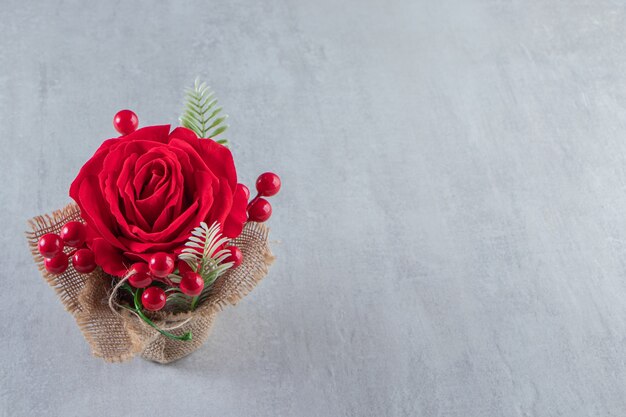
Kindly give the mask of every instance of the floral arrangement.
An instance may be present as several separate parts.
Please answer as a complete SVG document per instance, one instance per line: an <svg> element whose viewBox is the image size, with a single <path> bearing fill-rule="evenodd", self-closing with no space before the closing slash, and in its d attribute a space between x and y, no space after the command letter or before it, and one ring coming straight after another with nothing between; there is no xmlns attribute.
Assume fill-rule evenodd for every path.
<svg viewBox="0 0 626 417"><path fill-rule="evenodd" d="M138 116L130 110L122 110L114 116L113 126L122 136L105 140L81 169L68 190L75 203L50 216L34 218L31 222L33 231L28 234L34 257L46 279L56 288L68 310L74 314L95 354L111 361L125 360L137 354L161 362L169 362L194 351L206 338L214 317L226 302L235 303L265 275L273 258L267 242L267 230L262 224L272 215L272 206L266 198L276 195L281 187L281 179L272 172L261 173L256 182L256 196L251 199L249 188L239 182L232 154L225 139L217 139L227 128L222 110L207 84L197 82L187 92L184 112L180 119L181 126L171 129L169 125L138 127Z"/></svg>

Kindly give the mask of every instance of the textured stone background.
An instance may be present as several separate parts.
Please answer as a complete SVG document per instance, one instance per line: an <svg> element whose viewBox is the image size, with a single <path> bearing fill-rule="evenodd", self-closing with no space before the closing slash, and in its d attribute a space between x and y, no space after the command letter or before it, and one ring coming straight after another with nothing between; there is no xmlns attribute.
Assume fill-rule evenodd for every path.
<svg viewBox="0 0 626 417"><path fill-rule="evenodd" d="M616 1L497 1L493 0L389 1L176 1L108 2L0 0L0 110L1 200L0 415L7 416L358 416L626 416L626 5ZM139 360L114 366L92 358L79 330L34 267L22 235L27 218L64 206L70 181L103 139L114 135L110 119L120 107L136 109L142 125L176 121L181 107L181 92L198 74L211 83L230 115L230 134L241 179L250 185L262 170L279 172L285 182L270 223L278 259L269 276L243 303L222 313L205 348L169 367Z"/></svg>

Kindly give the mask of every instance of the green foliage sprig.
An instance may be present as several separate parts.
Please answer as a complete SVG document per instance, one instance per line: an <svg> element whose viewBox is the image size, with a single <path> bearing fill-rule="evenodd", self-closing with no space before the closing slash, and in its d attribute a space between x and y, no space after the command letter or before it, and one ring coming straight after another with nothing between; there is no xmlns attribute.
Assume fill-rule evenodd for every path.
<svg viewBox="0 0 626 417"><path fill-rule="evenodd" d="M201 294L193 299L191 309L193 310L198 303L206 300L209 296L212 284L217 280L217 278L233 266L233 262L224 262L230 255L230 251L225 249L220 249L230 240L220 234L220 225L216 222L209 228L205 222L201 222L200 225L193 230L179 258L184 261L196 272L203 278L204 284L204 288Z"/></svg>
<svg viewBox="0 0 626 417"><path fill-rule="evenodd" d="M187 89L185 96L185 104L184 111L180 118L181 125L192 130L201 138L211 138L224 145L228 144L227 139L214 139L219 135L227 130L228 126L225 122L228 116L222 113L222 107L218 105L214 92L203 82L196 79L193 87Z"/></svg>

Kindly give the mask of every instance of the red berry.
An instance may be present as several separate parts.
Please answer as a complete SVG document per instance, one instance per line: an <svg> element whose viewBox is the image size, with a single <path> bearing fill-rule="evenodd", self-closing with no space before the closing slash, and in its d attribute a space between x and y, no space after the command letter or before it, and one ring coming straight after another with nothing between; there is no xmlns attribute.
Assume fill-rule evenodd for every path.
<svg viewBox="0 0 626 417"><path fill-rule="evenodd" d="M86 234L86 229L85 225L79 222L75 221L71 221L64 225L59 235L66 245L73 247L80 247L84 243Z"/></svg>
<svg viewBox="0 0 626 417"><path fill-rule="evenodd" d="M281 181L279 176L274 173L266 172L259 176L256 182L256 187L259 195L268 197L274 195L278 193L281 187Z"/></svg>
<svg viewBox="0 0 626 417"><path fill-rule="evenodd" d="M195 296L199 295L202 291L204 287L204 281L201 276L201 275L195 272L186 272L183 276L180 282L179 286L182 292L187 295L191 296Z"/></svg>
<svg viewBox="0 0 626 417"><path fill-rule="evenodd" d="M63 240L61 239L59 235L53 233L49 233L44 235L39 239L38 244L39 251L41 255L45 258L52 258L61 253L62 253L64 246Z"/></svg>
<svg viewBox="0 0 626 417"><path fill-rule="evenodd" d="M252 202L248 208L248 217L250 221L259 222L263 222L269 219L272 213L272 208L269 202L262 198L260 198Z"/></svg>
<svg viewBox="0 0 626 417"><path fill-rule="evenodd" d="M234 246L230 246L225 249L230 251L230 255L225 259L225 262L233 262L233 264L232 268L236 268L237 267L241 264L243 259L243 255L241 251L238 247Z"/></svg>
<svg viewBox="0 0 626 417"><path fill-rule="evenodd" d="M160 252L152 255L149 261L149 269L152 274L156 277L161 278L165 278L174 271L175 265L175 260L173 256L164 252Z"/></svg>
<svg viewBox="0 0 626 417"><path fill-rule="evenodd" d="M149 286L153 281L152 277L149 273L139 272L134 274L129 277L128 281L131 286L135 288L145 288Z"/></svg>
<svg viewBox="0 0 626 417"><path fill-rule="evenodd" d="M134 132L138 126L138 118L136 114L130 110L122 110L115 114L113 122L114 127L119 133L123 135L127 135Z"/></svg>
<svg viewBox="0 0 626 417"><path fill-rule="evenodd" d="M90 249L84 248L76 251L72 258L72 263L74 268L77 272L86 274L90 273L94 271L96 267L95 257L93 252Z"/></svg>
<svg viewBox="0 0 626 417"><path fill-rule="evenodd" d="M68 256L62 252L51 258L44 259L44 265L47 271L54 274L59 274L64 273L68 266Z"/></svg>
<svg viewBox="0 0 626 417"><path fill-rule="evenodd" d="M156 287L150 287L145 289L141 297L143 307L148 310L152 311L156 311L160 310L165 306L166 302L166 295L163 289Z"/></svg>
<svg viewBox="0 0 626 417"><path fill-rule="evenodd" d="M149 268L147 263L142 262L139 262L135 263L131 266L130 271L136 274L137 273L149 273Z"/></svg>
<svg viewBox="0 0 626 417"><path fill-rule="evenodd" d="M132 274L128 280L129 284L135 288L146 288L152 283L153 279L149 272L149 268L147 264L142 262L134 263L131 269Z"/></svg>

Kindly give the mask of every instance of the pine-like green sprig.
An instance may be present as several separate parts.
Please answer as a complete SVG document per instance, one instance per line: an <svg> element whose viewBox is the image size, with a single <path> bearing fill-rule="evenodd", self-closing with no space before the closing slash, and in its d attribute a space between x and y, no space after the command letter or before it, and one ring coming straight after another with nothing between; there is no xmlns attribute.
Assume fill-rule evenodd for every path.
<svg viewBox="0 0 626 417"><path fill-rule="evenodd" d="M201 294L192 301L191 306L192 310L199 302L203 302L208 297L212 285L217 279L221 275L234 265L232 262L224 262L230 255L230 251L220 248L230 240L221 236L219 223L216 222L209 228L205 222L201 222L199 227L196 227L192 232L179 258L184 261L195 271L202 276L205 285Z"/></svg>
<svg viewBox="0 0 626 417"><path fill-rule="evenodd" d="M192 88L187 89L185 96L185 104L184 111L180 118L181 125L192 130L201 138L211 138L215 140L215 137L227 130L228 126L225 122L228 116L224 114L220 114L223 109L217 103L214 92L203 82L196 79ZM224 145L228 145L227 139L218 139L217 142Z"/></svg>

